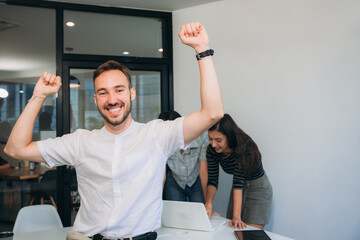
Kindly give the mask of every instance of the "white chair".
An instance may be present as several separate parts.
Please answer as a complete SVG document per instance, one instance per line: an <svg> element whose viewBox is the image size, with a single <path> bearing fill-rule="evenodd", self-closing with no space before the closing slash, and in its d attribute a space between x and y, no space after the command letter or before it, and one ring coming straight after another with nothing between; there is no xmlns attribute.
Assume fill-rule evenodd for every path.
<svg viewBox="0 0 360 240"><path fill-rule="evenodd" d="M57 228L63 228L63 226L59 216L54 206L50 205L35 205L31 206L28 206L21 208L16 218L13 230L13 234L18 234L28 232L42 231L45 230Z"/></svg>

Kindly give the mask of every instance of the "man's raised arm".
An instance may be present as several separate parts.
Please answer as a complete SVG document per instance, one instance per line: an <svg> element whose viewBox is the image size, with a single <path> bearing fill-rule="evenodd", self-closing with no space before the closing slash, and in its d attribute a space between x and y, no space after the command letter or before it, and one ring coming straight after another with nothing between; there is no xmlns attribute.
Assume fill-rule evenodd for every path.
<svg viewBox="0 0 360 240"><path fill-rule="evenodd" d="M24 110L19 117L15 125L12 130L4 150L7 154L14 158L24 160L35 161L40 162L44 160L38 149L36 142L32 142L32 137L34 124L37 116L46 97L52 94L57 93L61 85L61 78L58 76L45 72L44 72L38 81L35 87L32 98L29 101Z"/></svg>
<svg viewBox="0 0 360 240"><path fill-rule="evenodd" d="M201 109L192 113L185 117L183 126L184 138L185 144L190 142L199 136L219 120L223 117L224 112L223 107L220 87L214 65L211 56L207 56L198 60L200 72L200 81ZM181 42L194 48L197 54L210 49L208 36L206 30L199 22L187 24L182 26L179 35Z"/></svg>

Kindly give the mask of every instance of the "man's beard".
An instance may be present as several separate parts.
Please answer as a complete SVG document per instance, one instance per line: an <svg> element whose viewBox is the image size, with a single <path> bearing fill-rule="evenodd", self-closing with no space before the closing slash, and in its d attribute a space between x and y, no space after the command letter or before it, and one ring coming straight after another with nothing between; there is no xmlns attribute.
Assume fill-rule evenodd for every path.
<svg viewBox="0 0 360 240"><path fill-rule="evenodd" d="M132 103L130 99L130 104L125 106L124 112L121 118L117 120L113 120L107 116L101 111L100 111L98 107L98 110L100 114L106 122L115 127L116 126L121 125L128 117L131 111L132 105Z"/></svg>

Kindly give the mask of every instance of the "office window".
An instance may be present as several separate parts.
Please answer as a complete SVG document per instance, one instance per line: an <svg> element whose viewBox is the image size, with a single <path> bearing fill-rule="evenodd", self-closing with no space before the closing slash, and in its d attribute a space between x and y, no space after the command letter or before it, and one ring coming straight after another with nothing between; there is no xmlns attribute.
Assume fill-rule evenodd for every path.
<svg viewBox="0 0 360 240"><path fill-rule="evenodd" d="M141 17L87 12L73 11L68 10L64 12L64 53L75 54L109 55L122 56L129 56L144 57L163 58L162 35L162 23L160 18Z"/></svg>
<svg viewBox="0 0 360 240"><path fill-rule="evenodd" d="M56 34L55 33L55 10L53 9L19 6L0 4L0 142L1 146L0 151L0 165L5 166L7 162L11 167L6 170L1 169L0 178L0 231L11 231L15 219L20 208L29 205L32 199L34 204L39 204L41 200L33 198L35 195L33 184L39 181L39 176L49 169L39 165L38 164L36 170L28 161L16 160L8 156L3 152L3 148L7 142L10 132L19 116L32 96L35 85L41 74L45 71L55 73ZM38 140L52 136L56 136L56 96L52 95L47 98L40 111L39 117L36 119L33 131L33 140ZM51 204L50 199L45 198L44 201ZM52 190L56 191L55 186Z"/></svg>

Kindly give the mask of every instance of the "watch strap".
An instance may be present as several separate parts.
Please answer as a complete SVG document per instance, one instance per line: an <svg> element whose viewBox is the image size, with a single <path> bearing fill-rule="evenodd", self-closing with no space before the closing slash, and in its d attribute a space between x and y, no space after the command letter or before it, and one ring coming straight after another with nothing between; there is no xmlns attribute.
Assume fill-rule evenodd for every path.
<svg viewBox="0 0 360 240"><path fill-rule="evenodd" d="M201 52L197 54L196 55L196 59L199 60L208 56L213 56L214 54L214 50L212 49L208 49L208 50Z"/></svg>

